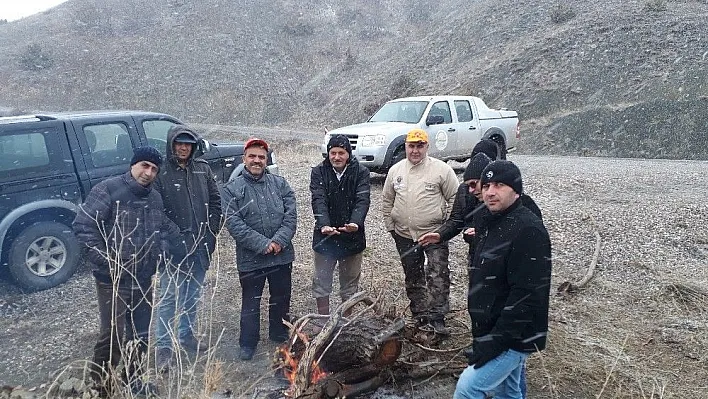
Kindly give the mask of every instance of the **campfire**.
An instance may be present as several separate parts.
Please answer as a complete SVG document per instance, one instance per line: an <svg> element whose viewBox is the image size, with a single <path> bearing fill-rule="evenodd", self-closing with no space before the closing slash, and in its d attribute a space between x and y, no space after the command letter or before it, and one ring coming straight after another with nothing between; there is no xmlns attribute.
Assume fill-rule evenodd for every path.
<svg viewBox="0 0 708 399"><path fill-rule="evenodd" d="M274 367L282 370L290 385L284 392L274 393L280 397L303 399L316 399L351 398L377 389L393 375L398 379L424 377L452 371L460 371L466 364L460 355L464 348L445 350L428 348L418 343L411 346L405 362L400 360L404 341L413 342L403 318L390 312L384 313L374 300L362 293L358 293L338 307L331 315L307 315L289 325L291 338L278 349L274 361ZM438 355L452 354L452 360L439 360ZM352 317L343 317L350 312Z"/></svg>

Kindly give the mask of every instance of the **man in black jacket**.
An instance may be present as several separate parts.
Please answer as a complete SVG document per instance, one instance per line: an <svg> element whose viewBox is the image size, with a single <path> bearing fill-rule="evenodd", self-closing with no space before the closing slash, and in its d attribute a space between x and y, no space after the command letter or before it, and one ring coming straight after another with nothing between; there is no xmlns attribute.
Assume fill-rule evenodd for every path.
<svg viewBox="0 0 708 399"><path fill-rule="evenodd" d="M468 301L474 339L472 352L468 355L469 367L464 370L458 381L454 399L484 399L487 393L494 392L496 397L522 398L520 383L521 375L526 359L530 354L545 349L548 326L548 313L551 276L551 246L549 236L541 220L522 204L519 198L522 193L522 181L519 169L510 161L494 161L486 167L481 176L482 194L486 209L482 210L476 233L479 239L471 265Z"/></svg>
<svg viewBox="0 0 708 399"><path fill-rule="evenodd" d="M144 381L143 360L146 354L152 310L152 279L164 249L168 247L168 241L178 238L179 228L165 216L162 198L152 185L162 161L160 153L152 147L141 147L134 150L130 171L122 175L107 179L95 185L82 205L73 223L73 228L78 241L86 251L86 258L92 267L96 283L100 324L98 341L95 345L91 376L107 395L114 389L118 378L112 374L124 353L130 356L125 359L127 380L134 394L156 394L155 386ZM136 346L131 348L123 342L124 336Z"/></svg>
<svg viewBox="0 0 708 399"><path fill-rule="evenodd" d="M156 329L156 365L160 371L166 371L172 359L172 351L173 343L191 351L206 350L208 346L195 337L197 308L201 295L201 290L214 248L221 221L221 199L215 177L207 162L198 158L199 138L195 132L183 125L175 125L167 132L166 161L155 182L155 187L163 197L166 215L180 228L180 241L173 246L172 261L167 262L160 276L159 316Z"/></svg>
<svg viewBox="0 0 708 399"><path fill-rule="evenodd" d="M370 174L368 169L359 163L351 154L352 150L348 139L342 135L332 135L327 146L328 156L322 163L312 168L310 186L312 197L312 207L315 220L312 245L315 260L313 282L313 294L316 300L318 312L322 314L329 314L329 299L332 289L334 267L338 265L339 269L340 296L343 302L357 292L361 273L362 253L366 246L364 223L370 204Z"/></svg>

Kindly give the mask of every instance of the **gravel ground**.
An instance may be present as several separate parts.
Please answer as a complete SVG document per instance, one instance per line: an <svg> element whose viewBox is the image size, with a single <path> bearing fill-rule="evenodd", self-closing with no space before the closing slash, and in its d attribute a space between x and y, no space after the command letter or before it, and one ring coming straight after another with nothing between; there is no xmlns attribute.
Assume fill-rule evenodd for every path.
<svg viewBox="0 0 708 399"><path fill-rule="evenodd" d="M708 290L708 247L708 213L704 201L708 178L707 162L509 155L522 169L525 190L540 205L553 242L554 265L549 350L532 357L529 366L529 388L533 398L593 398L600 394L615 397L708 397L705 375L708 364L708 307L705 294ZM22 386L42 392L69 364L77 368L90 356L97 330L97 308L91 275L83 269L67 284L42 292L25 294L5 281L0 281L0 385ZM253 362L237 361L239 290L231 239L223 235L208 278L203 315L205 331L220 339L214 350L210 385L250 398L253 387L264 389L278 384L269 371L273 348L263 341ZM293 313L298 316L315 310L310 291L312 260L310 246L312 222L308 188L309 168L321 159L316 144L296 140L294 144L275 143L281 171L297 193L299 221L295 244L298 251L294 269ZM384 176L372 175L372 204L367 223L369 247L365 254L362 289L385 293L384 301L404 310L403 275L392 240L384 231L379 200ZM450 346L466 341L465 243L456 237L451 245L452 290L449 323L457 334ZM450 397L454 387L454 377L438 377L419 385L407 381L389 384L373 397ZM595 276L583 289L560 297L554 294L558 286L565 281L577 282L584 276L593 257L596 230L602 238ZM203 361L192 370L185 361L184 383L190 378L201 381Z"/></svg>

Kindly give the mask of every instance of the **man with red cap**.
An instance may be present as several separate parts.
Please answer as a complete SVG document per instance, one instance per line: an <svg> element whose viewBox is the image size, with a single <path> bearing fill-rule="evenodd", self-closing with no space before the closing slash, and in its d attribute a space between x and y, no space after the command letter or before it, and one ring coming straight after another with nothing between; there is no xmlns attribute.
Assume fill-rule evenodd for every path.
<svg viewBox="0 0 708 399"><path fill-rule="evenodd" d="M267 169L268 145L264 140L253 138L245 142L243 159L244 169L225 185L223 195L223 207L225 211L226 227L236 243L236 260L242 292L239 345L241 361L253 359L260 336L260 301L266 280L270 290L269 311L269 339L280 344L288 338L288 331L282 320L289 321L289 314L292 279L292 265L295 254L292 242L297 226L296 202L294 192L283 177L269 173Z"/></svg>

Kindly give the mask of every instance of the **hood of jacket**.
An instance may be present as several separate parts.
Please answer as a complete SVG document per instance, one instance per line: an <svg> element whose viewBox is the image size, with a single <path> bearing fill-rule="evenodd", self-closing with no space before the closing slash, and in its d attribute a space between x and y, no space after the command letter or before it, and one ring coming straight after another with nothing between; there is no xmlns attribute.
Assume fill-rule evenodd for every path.
<svg viewBox="0 0 708 399"><path fill-rule="evenodd" d="M192 144L192 151L190 155L189 160L190 161L196 157L203 155L200 144L201 140L198 134L189 128L183 125L175 125L170 128L167 135L166 152L166 159L171 162L176 162L173 148L174 141L177 136L181 134L186 134L191 136L198 144Z"/></svg>

